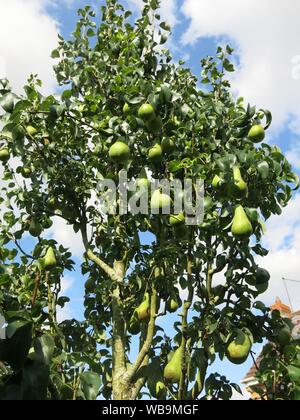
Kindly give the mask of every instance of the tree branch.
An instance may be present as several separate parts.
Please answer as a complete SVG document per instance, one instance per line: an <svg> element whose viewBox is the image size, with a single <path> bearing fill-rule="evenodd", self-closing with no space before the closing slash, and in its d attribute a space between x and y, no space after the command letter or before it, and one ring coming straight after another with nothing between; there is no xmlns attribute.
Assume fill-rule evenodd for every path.
<svg viewBox="0 0 300 420"><path fill-rule="evenodd" d="M133 377L136 373L143 363L151 347L151 346L155 331L156 310L157 304L157 290L153 287L151 296L150 319L147 332L147 336L145 341L141 349L133 366L129 368L125 376L125 380L129 382L131 381Z"/></svg>
<svg viewBox="0 0 300 420"><path fill-rule="evenodd" d="M120 287L119 283L113 292L112 299L112 306L113 340L112 346L113 368L112 366L113 374L113 387L114 399L122 399L122 390L121 379L126 369L125 344L125 337L124 318L121 309ZM118 261L120 262L115 262L115 272L119 278L124 278L125 272L125 266L123 261Z"/></svg>
<svg viewBox="0 0 300 420"><path fill-rule="evenodd" d="M192 270L193 266L192 259L192 233L191 238L189 243L189 247L187 259L187 275L188 285L189 291L187 300L184 302L182 314L182 326L181 324L182 336L181 345L183 349L182 354L182 372L179 385L178 396L178 400L183 400L185 396L186 390L187 363L186 362L187 333L188 321L187 319L189 310L192 304L194 293L192 285Z"/></svg>
<svg viewBox="0 0 300 420"><path fill-rule="evenodd" d="M106 263L98 256L94 254L90 247L87 236L86 227L82 223L81 227L81 231L84 247L85 247L88 259L95 263L98 266L108 275L113 282L115 282L119 283L123 281L123 277L118 275L115 270Z"/></svg>

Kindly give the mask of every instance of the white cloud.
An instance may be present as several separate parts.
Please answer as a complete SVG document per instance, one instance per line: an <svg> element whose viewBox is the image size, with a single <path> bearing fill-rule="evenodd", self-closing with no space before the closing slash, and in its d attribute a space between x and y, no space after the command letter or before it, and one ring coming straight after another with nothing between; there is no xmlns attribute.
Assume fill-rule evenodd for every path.
<svg viewBox="0 0 300 420"><path fill-rule="evenodd" d="M285 210L281 216L273 216L268 223L268 232L264 239L264 244L270 251L269 255L265 257L260 257L256 258L256 262L262 267L268 270L271 275L270 285L268 291L259 298L265 302L265 304L270 305L274 303L277 296L285 303L289 305L289 300L283 280L283 278L300 281L299 275L300 271L299 254L300 256L300 215L299 211L300 203L300 195L297 195ZM287 285L293 309L300 309L300 283L287 282Z"/></svg>
<svg viewBox="0 0 300 420"><path fill-rule="evenodd" d="M58 307L57 310L57 318L59 323L73 318L74 316L72 302L65 304L64 308ZM62 278L61 285L61 291L60 295L62 296L66 296L68 291L71 289L74 283L74 279L66 276Z"/></svg>
<svg viewBox="0 0 300 420"><path fill-rule="evenodd" d="M182 39L185 44L194 42L200 37L216 37L222 39L230 39L237 48L240 59L240 66L233 80L233 87L248 100L260 107L265 107L272 110L274 117L273 129L282 129L289 124L290 119L300 121L300 79L293 77L297 72L297 64L291 60L300 54L300 47L299 43L300 33L299 19L300 11L300 2L296 0L285 2L278 0L226 0L184 0L182 8L184 15L190 20L190 24ZM295 127L295 121L291 127Z"/></svg>
<svg viewBox="0 0 300 420"><path fill-rule="evenodd" d="M70 305L69 303L65 305L64 308L58 308L57 311L57 319L58 323L60 323L66 320L69 320L74 318L74 315Z"/></svg>
<svg viewBox="0 0 300 420"><path fill-rule="evenodd" d="M297 138L295 140L291 142L292 146L288 151L286 154L286 156L288 160L293 166L296 170L300 171L300 143ZM299 133L300 131L300 125L299 127Z"/></svg>
<svg viewBox="0 0 300 420"><path fill-rule="evenodd" d="M61 285L61 294L66 294L66 292L70 290L72 287L74 283L74 279L67 276L66 276L62 278Z"/></svg>
<svg viewBox="0 0 300 420"><path fill-rule="evenodd" d="M289 245L293 244L293 242L296 238L296 234L300 224L300 215L299 211L300 205L300 196L298 193L294 198L284 210L281 216L274 216L269 220L268 225L267 235L265 236L264 241L268 249L269 249L273 252L280 250L285 249L286 245L286 241L289 240Z"/></svg>
<svg viewBox="0 0 300 420"><path fill-rule="evenodd" d="M75 233L72 226L68 225L62 218L56 217L53 219L54 223L48 235L51 238L55 239L58 243L62 245L66 248L70 249L74 257L79 257L81 258L84 252L84 248L80 234Z"/></svg>
<svg viewBox="0 0 300 420"><path fill-rule="evenodd" d="M38 73L39 77L43 80L44 88L44 92L52 92L56 85L52 69L53 61L50 57L51 52L57 44L58 23L45 12L45 6L53 3L53 0L9 0L11 1L0 0L0 77L6 77L11 80L14 90L20 92L29 75Z"/></svg>

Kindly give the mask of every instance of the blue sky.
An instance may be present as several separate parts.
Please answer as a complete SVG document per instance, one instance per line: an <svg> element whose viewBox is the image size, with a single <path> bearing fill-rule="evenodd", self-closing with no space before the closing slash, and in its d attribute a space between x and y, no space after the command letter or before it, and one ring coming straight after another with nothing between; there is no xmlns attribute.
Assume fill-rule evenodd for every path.
<svg viewBox="0 0 300 420"><path fill-rule="evenodd" d="M274 120L272 128L268 133L268 141L279 145L288 156L296 171L300 174L300 29L299 25L300 11L300 2L296 0L285 2L278 0L186 0L162 0L162 14L173 26L173 34L169 45L176 60L184 58L195 74L200 75L200 59L209 54L214 54L218 44L228 42L236 48L237 58L237 71L232 81L233 92L261 108L268 108L273 112ZM56 34L58 30L64 37L69 37L77 19L76 9L90 2L87 0L0 0L0 77L7 76L13 83L15 89L20 90L28 74L38 72L44 83L44 91L48 93L55 91L56 85L51 68L50 52L57 44ZM272 304L277 295L284 301L288 301L281 277L299 280L300 226L300 197L298 193L280 218L274 217L268 224L268 231L264 242L271 252L260 264L272 273L271 289L262 297L267 304ZM64 282L65 288L73 302L61 316L80 316L84 282L78 273L69 273ZM80 242L69 228L57 220L50 234L66 246L70 247L75 256L79 257L82 250ZM251 361L239 368L227 364L222 368L232 380L239 381L251 365ZM292 282L289 287L294 309L300 309L300 286ZM141 0L129 0L124 1L134 12L138 11ZM89 3L97 7L104 2L94 0Z"/></svg>

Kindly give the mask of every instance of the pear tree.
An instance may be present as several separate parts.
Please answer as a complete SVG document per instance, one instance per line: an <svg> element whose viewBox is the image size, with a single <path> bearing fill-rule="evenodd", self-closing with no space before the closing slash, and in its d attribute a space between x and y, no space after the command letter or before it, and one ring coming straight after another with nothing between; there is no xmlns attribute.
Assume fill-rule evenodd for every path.
<svg viewBox="0 0 300 420"><path fill-rule="evenodd" d="M242 364L251 356L252 346L274 336L274 329L284 326L284 320L270 311L258 298L272 280L267 271L257 265L256 256L264 257L269 253L262 244L266 221L273 215L280 215L298 186L298 179L279 147L268 144L268 131L272 118L269 111L246 105L244 99L233 97L227 75L235 70L230 60L234 51L229 47L218 48L216 55L201 60L202 72L200 81L182 61L175 63L165 43L171 29L159 16L159 0L144 0L144 8L137 20L118 0L109 0L100 8L101 18L89 6L79 10L79 19L70 41L59 37L58 46L52 54L59 91L47 96L41 94L41 81L34 75L29 78L22 94L14 94L7 79L0 82L1 119L0 148L1 194L0 257L0 312L8 323L5 340L0 340L0 399L98 399L133 400L143 398L175 400L229 399L238 386L214 371L216 358L228 363ZM186 225L186 213L154 214L115 213L104 215L99 204L105 193L98 186L103 179L117 182L122 170L127 171L129 181L135 181L141 191L147 190L151 178L173 180L201 180L205 183L204 220L195 226ZM74 268L73 255L54 238L50 240L47 231L57 219L63 219L80 238L84 251L80 261L81 281L85 283L84 319L59 321L58 312L69 300L61 294L63 275ZM171 190L169 194L157 189L146 198L158 212L174 203L176 191ZM140 349L134 358L132 348Z"/></svg>

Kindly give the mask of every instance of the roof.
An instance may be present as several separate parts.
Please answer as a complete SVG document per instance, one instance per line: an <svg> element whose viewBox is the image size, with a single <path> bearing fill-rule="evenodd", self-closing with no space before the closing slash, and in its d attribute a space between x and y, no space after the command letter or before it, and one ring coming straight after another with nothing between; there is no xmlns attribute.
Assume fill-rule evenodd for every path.
<svg viewBox="0 0 300 420"><path fill-rule="evenodd" d="M260 353L260 354L257 359L255 364L253 364L253 365L248 372L245 377L242 381L243 384L249 385L253 385L258 384L256 377L257 368L259 368L260 364L263 359L263 353Z"/></svg>

